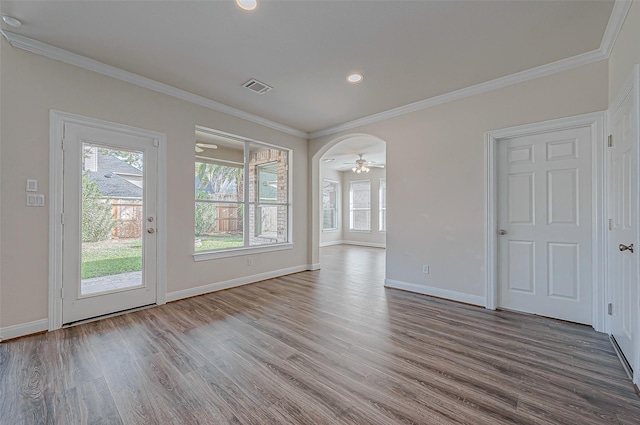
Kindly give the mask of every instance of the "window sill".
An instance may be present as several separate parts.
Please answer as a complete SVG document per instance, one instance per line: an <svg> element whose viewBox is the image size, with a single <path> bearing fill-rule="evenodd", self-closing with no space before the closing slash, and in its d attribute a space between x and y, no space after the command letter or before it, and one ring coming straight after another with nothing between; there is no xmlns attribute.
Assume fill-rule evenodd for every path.
<svg viewBox="0 0 640 425"><path fill-rule="evenodd" d="M322 232L325 233L336 233L338 232L338 228L333 228L335 229L323 229Z"/></svg>
<svg viewBox="0 0 640 425"><path fill-rule="evenodd" d="M217 251L209 251L197 252L193 254L194 261L198 262L203 261L225 258L233 257L252 254L293 249L293 243L280 243L282 244L277 244L262 246L245 247L225 250Z"/></svg>
<svg viewBox="0 0 640 425"><path fill-rule="evenodd" d="M354 233L371 233L371 230L361 230L353 229L349 229L349 232Z"/></svg>

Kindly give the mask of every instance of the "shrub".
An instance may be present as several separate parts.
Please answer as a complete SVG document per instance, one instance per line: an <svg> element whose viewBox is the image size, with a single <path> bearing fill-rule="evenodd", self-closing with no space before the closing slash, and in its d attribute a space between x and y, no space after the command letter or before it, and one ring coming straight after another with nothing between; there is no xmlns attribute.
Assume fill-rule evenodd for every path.
<svg viewBox="0 0 640 425"><path fill-rule="evenodd" d="M113 216L112 206L109 200L104 198L102 193L98 188L97 182L90 181L88 177L88 173L84 173L82 179L82 242L95 242L104 240L110 237L112 231L116 225L116 221Z"/></svg>

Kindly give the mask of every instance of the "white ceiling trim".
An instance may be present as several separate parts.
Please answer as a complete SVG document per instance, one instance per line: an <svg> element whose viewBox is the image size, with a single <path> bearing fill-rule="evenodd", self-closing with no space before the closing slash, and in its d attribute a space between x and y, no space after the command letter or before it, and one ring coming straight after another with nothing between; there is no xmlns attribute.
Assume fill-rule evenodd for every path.
<svg viewBox="0 0 640 425"><path fill-rule="evenodd" d="M7 31L0 31L13 47L20 48L56 60L142 87L183 100L240 118L289 134L307 139L309 135L305 132L229 106L215 101L157 81L71 52L30 38Z"/></svg>
<svg viewBox="0 0 640 425"><path fill-rule="evenodd" d="M519 83L554 74L560 72L606 59L599 49L541 66L471 86L399 107L351 121L309 134L310 139L328 135L410 113L464 98L484 93Z"/></svg>
<svg viewBox="0 0 640 425"><path fill-rule="evenodd" d="M609 57L633 0L616 0L614 5L599 49L506 76L423 100L364 117L322 130L311 133L308 138L312 139L340 132L413 112L501 88L553 74L606 59Z"/></svg>
<svg viewBox="0 0 640 425"><path fill-rule="evenodd" d="M625 19L634 0L616 0L613 7L601 44L600 49L608 59L612 51Z"/></svg>
<svg viewBox="0 0 640 425"><path fill-rule="evenodd" d="M311 133L305 132L232 107L160 82L106 64L36 40L7 31L0 30L11 45L40 55L149 89L195 104L240 118L289 134L307 139L311 139L336 133L457 100L560 72L606 59L610 55L633 0L616 0L614 5L599 49L482 83L364 117Z"/></svg>

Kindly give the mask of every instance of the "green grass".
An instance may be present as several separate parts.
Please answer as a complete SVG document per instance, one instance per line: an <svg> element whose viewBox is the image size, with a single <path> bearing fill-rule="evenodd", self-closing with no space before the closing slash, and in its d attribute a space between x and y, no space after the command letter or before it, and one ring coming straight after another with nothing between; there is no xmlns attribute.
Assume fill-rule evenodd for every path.
<svg viewBox="0 0 640 425"><path fill-rule="evenodd" d="M142 253L140 240L108 240L99 242L83 242L82 247L82 269L81 278L85 279L142 270Z"/></svg>
<svg viewBox="0 0 640 425"><path fill-rule="evenodd" d="M206 251L213 250L234 248L243 247L244 243L242 235L220 235L216 236L202 236L196 239L200 239L203 245L194 249L197 251Z"/></svg>

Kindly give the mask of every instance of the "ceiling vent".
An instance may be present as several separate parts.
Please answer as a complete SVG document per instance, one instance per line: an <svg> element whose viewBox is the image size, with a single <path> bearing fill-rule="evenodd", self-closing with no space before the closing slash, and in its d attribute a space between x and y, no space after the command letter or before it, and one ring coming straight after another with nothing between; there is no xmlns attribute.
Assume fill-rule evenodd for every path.
<svg viewBox="0 0 640 425"><path fill-rule="evenodd" d="M274 88L270 86L255 79L251 79L242 85L244 87L250 90L259 94L264 94Z"/></svg>

